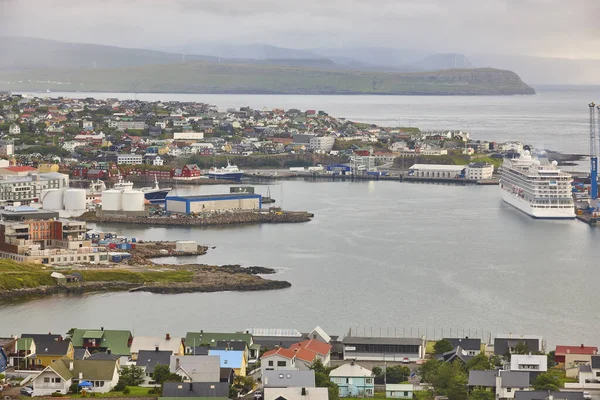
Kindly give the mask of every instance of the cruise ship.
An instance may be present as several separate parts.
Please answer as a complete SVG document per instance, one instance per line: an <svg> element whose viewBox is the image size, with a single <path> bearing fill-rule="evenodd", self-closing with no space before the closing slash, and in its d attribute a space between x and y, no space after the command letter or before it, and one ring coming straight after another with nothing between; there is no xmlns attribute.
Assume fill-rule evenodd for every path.
<svg viewBox="0 0 600 400"><path fill-rule="evenodd" d="M501 168L500 186L503 200L523 212L534 218L547 219L575 219L574 203L571 192L572 175L560 171L555 160L550 163L546 157L540 159L531 155L530 151L524 151L519 158L511 159L505 159Z"/></svg>
<svg viewBox="0 0 600 400"><path fill-rule="evenodd" d="M222 168L212 167L209 171L208 176L212 179L218 179L236 181L240 181L243 175L244 171L240 170L236 165L231 165L227 160L227 166Z"/></svg>

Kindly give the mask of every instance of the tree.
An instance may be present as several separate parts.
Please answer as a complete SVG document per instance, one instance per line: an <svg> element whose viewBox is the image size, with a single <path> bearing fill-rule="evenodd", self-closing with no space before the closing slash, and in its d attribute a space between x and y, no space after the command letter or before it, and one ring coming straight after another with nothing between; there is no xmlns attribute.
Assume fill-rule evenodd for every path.
<svg viewBox="0 0 600 400"><path fill-rule="evenodd" d="M494 392L491 391L484 388L478 387L477 387L473 389L469 395L469 400L494 400L495 396Z"/></svg>
<svg viewBox="0 0 600 400"><path fill-rule="evenodd" d="M133 365L130 366L126 366L122 368L120 378L127 386L137 386L144 382L144 370L140 367Z"/></svg>
<svg viewBox="0 0 600 400"><path fill-rule="evenodd" d="M513 354L529 354L530 351L527 344L523 341L519 341L516 345Z"/></svg>
<svg viewBox="0 0 600 400"><path fill-rule="evenodd" d="M494 368L491 359L487 357L484 353L480 353L467 362L466 366L468 370L489 370Z"/></svg>
<svg viewBox="0 0 600 400"><path fill-rule="evenodd" d="M441 340L436 342L434 346L434 350L435 354L442 354L449 351L453 350L453 347L449 340L443 339Z"/></svg>
<svg viewBox="0 0 600 400"><path fill-rule="evenodd" d="M395 384L402 383L400 382L405 382L408 378L410 376L411 372L409 368L405 366L398 365L396 366L387 367L385 376L386 378L386 383Z"/></svg>
<svg viewBox="0 0 600 400"><path fill-rule="evenodd" d="M553 391L558 391L562 385L561 386L560 376L555 372L550 371L539 374L536 378L533 383L534 390Z"/></svg>
<svg viewBox="0 0 600 400"><path fill-rule="evenodd" d="M466 400L468 396L467 391L468 376L461 363L457 361L450 363L445 362L434 359L429 360L420 367L419 371L424 381L432 385L436 394L446 396L451 400Z"/></svg>
<svg viewBox="0 0 600 400"><path fill-rule="evenodd" d="M334 368L330 367L326 367L319 358L316 358L311 364L309 368L315 372L315 379L316 387L328 387L329 400L339 400L339 388L337 384L333 383L330 379L329 374Z"/></svg>
<svg viewBox="0 0 600 400"><path fill-rule="evenodd" d="M162 385L165 382L171 381L178 382L182 382L182 377L174 373L170 372L169 366L165 365L156 365L154 369L153 376L154 383Z"/></svg>
<svg viewBox="0 0 600 400"><path fill-rule="evenodd" d="M555 351L553 350L547 354L547 367L550 368L554 367L557 363L556 362Z"/></svg>
<svg viewBox="0 0 600 400"><path fill-rule="evenodd" d="M374 379L376 384L383 384L384 382L384 375L382 367L376 366L372 368L373 376L374 374Z"/></svg>
<svg viewBox="0 0 600 400"><path fill-rule="evenodd" d="M243 394L250 392L254 387L254 382L253 378L248 376L244 377L240 376L236 376L234 379L234 384L233 386L237 389Z"/></svg>

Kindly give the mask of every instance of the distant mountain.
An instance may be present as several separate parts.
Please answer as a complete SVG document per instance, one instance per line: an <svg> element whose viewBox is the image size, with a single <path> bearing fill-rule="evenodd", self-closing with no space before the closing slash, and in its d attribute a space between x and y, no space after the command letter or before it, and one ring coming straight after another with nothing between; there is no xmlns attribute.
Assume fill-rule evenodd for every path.
<svg viewBox="0 0 600 400"><path fill-rule="evenodd" d="M596 85L600 84L600 59L593 60L553 58L547 57L513 56L486 54L475 54L469 56L474 66L479 67L488 67L492 66L496 68L509 69L516 72L527 82L535 84L563 84L586 85Z"/></svg>
<svg viewBox="0 0 600 400"><path fill-rule="evenodd" d="M347 48L320 48L312 49L313 52L338 62L345 60L350 64L354 61L363 65L395 67L406 67L430 55L434 54L433 52L415 49L398 49L379 47L349 47Z"/></svg>
<svg viewBox="0 0 600 400"><path fill-rule="evenodd" d="M416 71L430 71L447 69L466 68L472 68L472 65L465 55L461 54L452 53L450 54L436 54L430 55L414 63L410 64L410 68Z"/></svg>
<svg viewBox="0 0 600 400"><path fill-rule="evenodd" d="M230 59L255 59L259 60L264 59L316 59L325 58L321 55L308 50L285 48L264 44L239 44L241 45L229 44L197 43L178 46L170 46L160 49L169 52L208 55L215 57L219 57Z"/></svg>

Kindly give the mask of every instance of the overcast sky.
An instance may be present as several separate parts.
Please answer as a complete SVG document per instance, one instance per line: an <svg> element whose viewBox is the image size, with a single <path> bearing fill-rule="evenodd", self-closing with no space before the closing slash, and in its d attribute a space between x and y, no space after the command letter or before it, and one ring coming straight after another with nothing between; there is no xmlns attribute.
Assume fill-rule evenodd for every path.
<svg viewBox="0 0 600 400"><path fill-rule="evenodd" d="M0 34L133 47L161 48L198 42L227 43L261 43L294 48L373 46L422 49L445 52L520 54L580 58L600 58L600 1L595 0L94 0L0 0Z"/></svg>

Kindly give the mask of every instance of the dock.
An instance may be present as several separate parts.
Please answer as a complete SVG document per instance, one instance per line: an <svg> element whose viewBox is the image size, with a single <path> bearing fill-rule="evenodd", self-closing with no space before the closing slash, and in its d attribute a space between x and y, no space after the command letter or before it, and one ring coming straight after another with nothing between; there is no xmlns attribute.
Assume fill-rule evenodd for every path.
<svg viewBox="0 0 600 400"><path fill-rule="evenodd" d="M408 182L431 183L442 183L464 185L499 185L499 179L495 178L488 180L483 180L479 181L463 178L435 178L415 177L402 174L384 175L355 175L349 174L345 175L337 174L307 173L284 173L286 174L268 175L256 174L247 176L254 181L270 181L294 179L302 179L308 181L315 181L319 180L332 181L385 181Z"/></svg>

